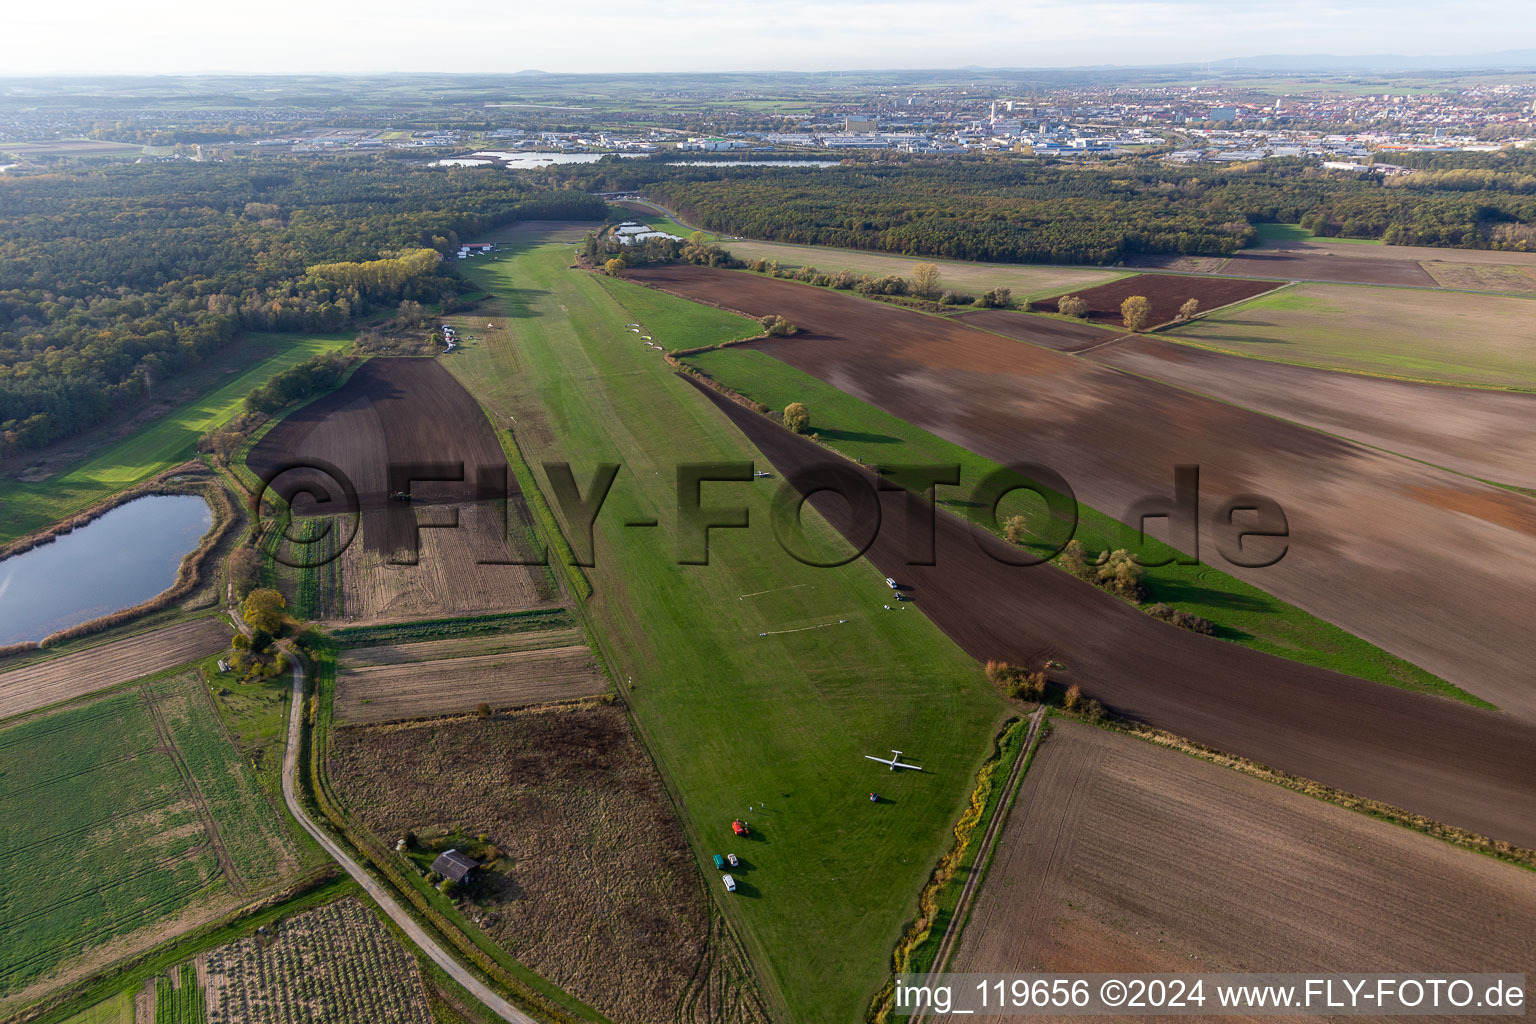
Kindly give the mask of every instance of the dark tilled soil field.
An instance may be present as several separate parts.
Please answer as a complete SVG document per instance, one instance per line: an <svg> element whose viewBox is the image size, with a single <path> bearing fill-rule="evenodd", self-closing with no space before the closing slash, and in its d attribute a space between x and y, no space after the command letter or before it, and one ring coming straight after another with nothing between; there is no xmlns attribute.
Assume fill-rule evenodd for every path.
<svg viewBox="0 0 1536 1024"><path fill-rule="evenodd" d="M1222 267L1223 274L1347 283L1412 285L1430 287L1440 286L1416 261L1403 259L1356 258L1319 252L1266 252L1240 252Z"/></svg>
<svg viewBox="0 0 1536 1024"><path fill-rule="evenodd" d="M1182 304L1190 298L1196 298L1203 312L1264 293L1278 287L1277 283L1224 277L1163 274L1140 274L1074 293L1090 303L1090 311L1086 319L1115 326L1122 325L1121 302L1132 296L1144 296L1151 302L1152 310L1149 326L1165 323L1175 319ZM1037 301L1036 306L1054 310L1061 295Z"/></svg>
<svg viewBox="0 0 1536 1024"><path fill-rule="evenodd" d="M1052 673L1064 684L1076 682L1120 712L1195 740L1343 790L1384 801L1463 828L1536 848L1536 726L1499 714L1294 663L1162 624L1120 600L1051 566L1012 567L999 560L1016 549L943 510L938 515L935 565L908 565L904 530L882 529L866 555L883 572L904 582L919 608L973 656L1036 666L1055 659L1066 668ZM707 389L705 393L749 437L783 477L828 465L874 477ZM810 501L845 533L848 505L825 492ZM882 522L905 522L907 495L889 491L882 493Z"/></svg>
<svg viewBox="0 0 1536 1024"><path fill-rule="evenodd" d="M1095 362L1132 372L1482 479L1528 488L1536 486L1536 394L1414 383L1245 358L1167 342L1157 337L1127 336L1084 357Z"/></svg>
<svg viewBox="0 0 1536 1024"><path fill-rule="evenodd" d="M953 319L977 328L1060 351L1074 352L1106 343L1116 337L1115 333L1094 325L1000 310L984 310L958 314Z"/></svg>
<svg viewBox="0 0 1536 1024"><path fill-rule="evenodd" d="M1057 719L1040 747L1011 812L949 971L963 972L1412 971L1432 962L1438 971L1536 970L1536 874L1136 739Z"/></svg>
<svg viewBox="0 0 1536 1024"><path fill-rule="evenodd" d="M1536 607L1536 503L1528 497L1228 404L951 322L784 281L700 268L668 267L631 272L630 276L751 313L779 312L806 330L803 336L756 344L762 350L997 463L1043 463L1064 477L1083 503L1120 517L1145 495L1171 495L1175 465L1199 465L1203 515L1201 551L1214 564L1532 721L1536 716L1529 610ZM1285 509L1290 549L1278 564L1253 570L1232 566L1214 550L1208 520L1223 501L1242 494L1267 495Z"/></svg>
<svg viewBox="0 0 1536 1024"><path fill-rule="evenodd" d="M327 769L338 794L371 831L382 837L458 829L469 835L483 835L503 853L468 890L466 908L490 936L521 961L617 1020L674 1024L756 1024L767 1021L739 950L721 933L694 860L656 770L634 738L622 708L597 705L414 725L337 729Z"/></svg>
<svg viewBox="0 0 1536 1024"><path fill-rule="evenodd" d="M501 448L483 412L458 381L435 360L376 358L359 367L344 387L288 415L256 444L247 459L251 469L281 494L310 483L330 494L338 485L306 464L319 460L336 467L355 488L362 512L384 514L370 519L387 525L364 531L364 539L372 550L390 550L408 541L415 522L411 507L500 500L519 493ZM300 498L293 506L298 513L328 514L342 511L338 496L330 502ZM413 502L391 501L392 491L406 488L405 475L418 478L408 486ZM432 476L463 477L458 481L421 479Z"/></svg>

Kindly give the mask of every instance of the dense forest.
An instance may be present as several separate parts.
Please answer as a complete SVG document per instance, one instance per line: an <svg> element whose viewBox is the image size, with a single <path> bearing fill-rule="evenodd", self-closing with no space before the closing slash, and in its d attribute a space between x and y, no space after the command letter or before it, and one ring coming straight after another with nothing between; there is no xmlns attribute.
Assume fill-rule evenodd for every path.
<svg viewBox="0 0 1536 1024"><path fill-rule="evenodd" d="M1216 167L1172 165L1156 160L1124 159L1071 164L1004 158L986 161L882 160L823 169L671 167L648 161L605 162L575 171L579 187L608 191L640 189L680 212L687 220L718 232L793 242L978 260L1067 263L1110 263L1136 253L1229 254L1252 242L1255 222L1302 222L1322 235L1382 239L1390 243L1483 248L1536 248L1529 226L1536 222L1536 183L1529 165L1444 166L1391 177L1328 174L1311 162L1281 159Z"/></svg>
<svg viewBox="0 0 1536 1024"><path fill-rule="evenodd" d="M514 220L534 218L602 219L604 204L581 192L544 190L509 174L419 168L389 160L273 160L251 163L125 165L0 180L0 456L25 451L70 435L142 400L156 381L205 359L243 330L337 332L369 313L406 299L432 301L457 292L459 283L444 255L474 234Z"/></svg>

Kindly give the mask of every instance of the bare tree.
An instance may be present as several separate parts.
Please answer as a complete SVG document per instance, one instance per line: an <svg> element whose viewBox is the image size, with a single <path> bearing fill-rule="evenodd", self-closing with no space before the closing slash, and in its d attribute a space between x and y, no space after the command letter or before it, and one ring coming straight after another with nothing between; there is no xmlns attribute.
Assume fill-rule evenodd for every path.
<svg viewBox="0 0 1536 1024"><path fill-rule="evenodd" d="M933 263L919 263L914 265L912 272L912 289L914 293L925 298L931 298L939 288L941 277L940 269Z"/></svg>

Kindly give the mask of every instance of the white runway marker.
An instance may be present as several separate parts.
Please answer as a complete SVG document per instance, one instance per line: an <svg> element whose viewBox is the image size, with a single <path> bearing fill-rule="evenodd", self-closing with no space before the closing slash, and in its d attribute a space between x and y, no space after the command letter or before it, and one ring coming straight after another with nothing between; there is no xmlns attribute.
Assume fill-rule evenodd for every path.
<svg viewBox="0 0 1536 1024"><path fill-rule="evenodd" d="M738 599L741 600L752 597L810 586L810 584L800 584L788 587L778 588L757 592L740 595Z"/></svg>
<svg viewBox="0 0 1536 1024"><path fill-rule="evenodd" d="M785 634L803 631L821 629L840 624L844 624L849 620L843 619L805 627L793 629L764 632L759 634L760 637Z"/></svg>

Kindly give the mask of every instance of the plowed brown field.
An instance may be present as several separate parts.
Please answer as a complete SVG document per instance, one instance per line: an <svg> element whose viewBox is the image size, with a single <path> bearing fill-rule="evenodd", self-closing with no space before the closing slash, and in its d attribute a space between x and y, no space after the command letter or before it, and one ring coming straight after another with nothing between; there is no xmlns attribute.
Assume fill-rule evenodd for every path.
<svg viewBox="0 0 1536 1024"><path fill-rule="evenodd" d="M344 514L348 509L342 498L347 482L355 490L360 534L339 557L340 598L324 601L324 607L341 607L341 619L364 622L533 607L558 598L543 568L504 564L526 554L522 497L488 419L462 385L434 360L376 358L362 365L342 388L290 414L259 441L248 457L249 466L281 496L291 496L297 514ZM396 490L408 490L412 501L391 500Z"/></svg>
<svg viewBox="0 0 1536 1024"><path fill-rule="evenodd" d="M1278 287L1276 282L1209 276L1188 276L1169 274L1139 274L1072 294L1078 295L1090 304L1088 320L1115 326L1123 324L1121 305L1126 298L1142 295L1150 301L1152 309L1148 327L1174 320L1184 302L1191 298L1197 299L1202 310L1209 310L1258 295ZM1058 301L1068 292L1038 301L1041 308L1055 309Z"/></svg>
<svg viewBox="0 0 1536 1024"><path fill-rule="evenodd" d="M908 565L908 545L902 529L882 529L866 555L883 572L904 582L919 608L973 656L1036 666L1055 659L1066 667L1052 672L1063 684L1077 683L1121 712L1194 740L1345 791L1380 800L1483 834L1536 849L1536 726L1504 715L1275 658L1241 646L1176 629L1051 566L1012 567L1001 560L1017 549L941 510L933 565ZM849 463L707 389L704 393L755 443L782 477L791 478L810 467L833 466L848 472ZM847 503L824 492L810 501L847 535ZM887 491L881 494L882 522L904 522L906 494Z"/></svg>
<svg viewBox="0 0 1536 1024"><path fill-rule="evenodd" d="M183 663L227 650L233 632L221 617L206 617L172 625L0 674L0 719L40 708L172 668Z"/></svg>
<svg viewBox="0 0 1536 1024"><path fill-rule="evenodd" d="M1386 284L1439 287L1439 283L1415 261L1406 259L1390 259L1334 255L1323 252L1264 252L1240 252L1222 267L1223 274L1303 280L1367 284Z"/></svg>
<svg viewBox="0 0 1536 1024"><path fill-rule="evenodd" d="M963 972L1157 972L1230 971L1402 972L1419 970L1536 972L1536 874L1145 742L1058 718L1026 776L949 970Z"/></svg>
<svg viewBox="0 0 1536 1024"><path fill-rule="evenodd" d="M761 350L999 464L1039 463L1057 470L1087 505L1121 517L1144 495L1170 495L1176 464L1199 465L1204 516L1236 494L1265 494L1283 506L1290 526L1290 550L1278 564L1257 570L1229 566L1207 547L1220 568L1421 666L1529 721L1536 718L1536 678L1531 671L1530 610L1536 607L1536 500L1235 406L939 319L788 282L705 268L667 267L632 271L631 277L751 313L780 312L804 329L805 335L756 344Z"/></svg>
<svg viewBox="0 0 1536 1024"><path fill-rule="evenodd" d="M446 660L342 669L337 675L335 705L337 719L349 723L394 721L472 711L482 702L494 708L510 708L593 696L603 692L607 685L585 643L539 650L461 657ZM386 649L374 648L375 655Z"/></svg>
<svg viewBox="0 0 1536 1024"><path fill-rule="evenodd" d="M1536 487L1536 394L1414 383L1246 358L1172 343L1156 337L1130 336L1084 356L1094 362L1135 373L1486 480L1528 488Z"/></svg>
<svg viewBox="0 0 1536 1024"><path fill-rule="evenodd" d="M383 512L389 531L371 531L370 546L386 551L407 541L413 524L412 507L500 500L515 491L503 453L485 415L464 388L436 360L377 358L362 365L342 388L303 407L282 420L253 447L246 461L254 472L281 492L302 481L312 481L328 491L335 489L314 468L289 468L318 459L336 467L355 488L361 510ZM333 503L301 498L295 506L297 512L334 513L340 511ZM409 489L412 502L390 501L391 492ZM439 473L458 480L424 480ZM392 467L400 478L389 479ZM417 481L406 485L406 474Z"/></svg>
<svg viewBox="0 0 1536 1024"><path fill-rule="evenodd" d="M1096 325L1002 310L985 310L958 314L954 319L970 326L1060 351L1074 352L1104 344L1114 339L1118 333Z"/></svg>

